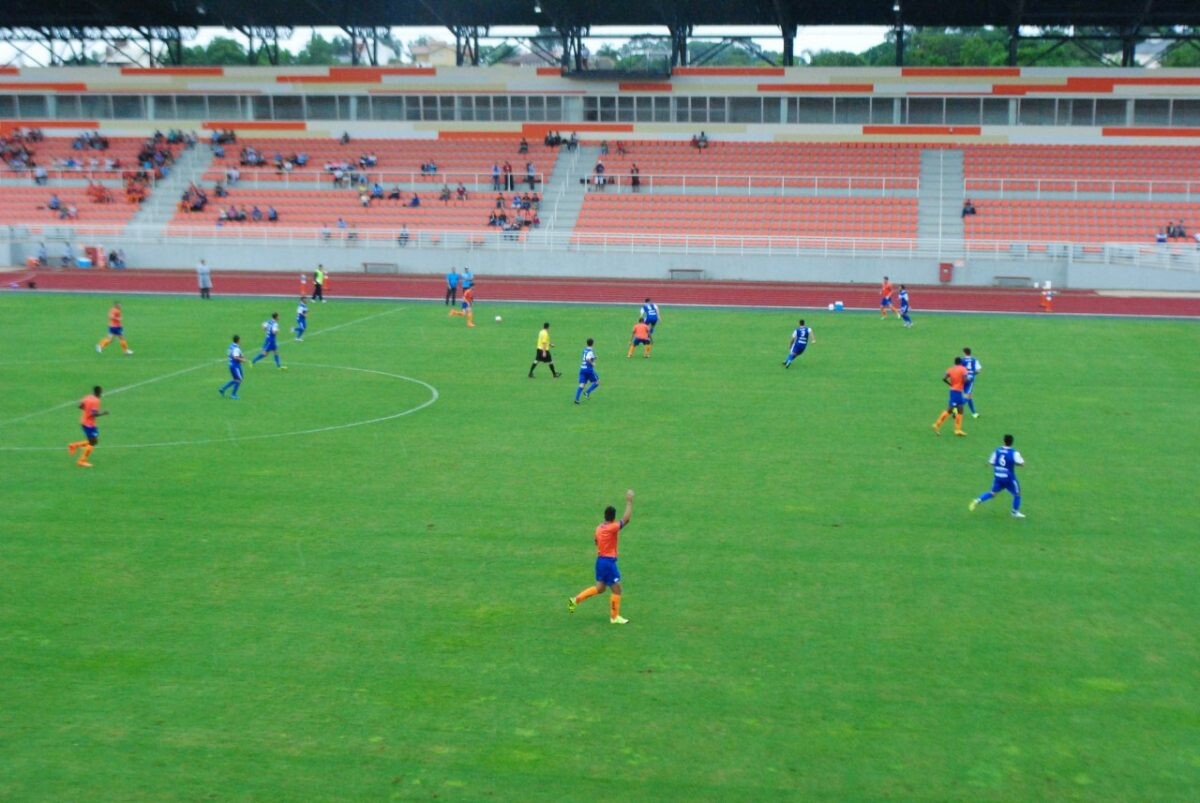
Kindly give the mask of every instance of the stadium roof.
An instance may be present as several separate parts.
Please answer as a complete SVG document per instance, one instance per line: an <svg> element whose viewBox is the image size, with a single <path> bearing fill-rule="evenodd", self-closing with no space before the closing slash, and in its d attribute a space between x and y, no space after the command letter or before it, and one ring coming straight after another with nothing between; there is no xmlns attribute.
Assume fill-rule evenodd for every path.
<svg viewBox="0 0 1200 803"><path fill-rule="evenodd" d="M608 0L332 0L140 0L10 0L6 4L2 27L94 26L235 27L258 26L539 26L552 27L607 26L756 25L894 25L896 0L863 0L835 4L824 0ZM899 0L904 24L941 27L996 25L1143 27L1200 24L1200 2L1184 0Z"/></svg>

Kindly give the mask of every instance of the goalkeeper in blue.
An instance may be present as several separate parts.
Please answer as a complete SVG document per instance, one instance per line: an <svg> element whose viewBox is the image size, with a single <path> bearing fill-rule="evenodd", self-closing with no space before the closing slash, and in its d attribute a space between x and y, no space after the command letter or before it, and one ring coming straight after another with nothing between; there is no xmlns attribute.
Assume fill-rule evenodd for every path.
<svg viewBox="0 0 1200 803"><path fill-rule="evenodd" d="M984 493L969 503L969 510L974 511L978 505L992 499L998 492L1007 490L1013 497L1011 515L1016 518L1026 518L1020 511L1021 501L1020 485L1016 475L1016 467L1025 465L1022 455L1013 447L1014 439L1011 434L1006 434L1003 439L1003 445L994 450L988 461L993 468L993 484L991 490Z"/></svg>

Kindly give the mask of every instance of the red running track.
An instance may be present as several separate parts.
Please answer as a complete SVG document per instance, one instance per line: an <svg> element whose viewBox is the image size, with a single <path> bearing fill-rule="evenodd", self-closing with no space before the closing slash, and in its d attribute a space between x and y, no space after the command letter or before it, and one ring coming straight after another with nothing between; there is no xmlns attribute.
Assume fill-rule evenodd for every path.
<svg viewBox="0 0 1200 803"><path fill-rule="evenodd" d="M878 308L878 289L873 285L770 283L761 282L669 281L512 277L492 277L476 276L476 296L481 300L634 304L649 296L661 304L779 308L823 308L836 299L844 302L847 308ZM45 290L108 293L156 293L189 294L197 292L194 274L187 271L147 270L21 270L0 274L0 286L28 291L28 281ZM1200 317L1200 294L1125 295L1079 290L1056 292L1053 313L1186 317ZM937 286L914 286L910 289L915 313L923 310L1038 313L1040 296L1034 289L956 288ZM428 299L443 299L445 284L441 275L331 274L328 281L328 297ZM214 295L299 296L299 274L232 272L213 275Z"/></svg>

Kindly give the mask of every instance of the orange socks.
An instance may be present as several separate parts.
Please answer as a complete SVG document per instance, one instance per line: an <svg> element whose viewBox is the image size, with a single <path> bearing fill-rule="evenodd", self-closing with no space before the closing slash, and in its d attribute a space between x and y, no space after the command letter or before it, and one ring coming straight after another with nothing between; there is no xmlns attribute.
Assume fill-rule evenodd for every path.
<svg viewBox="0 0 1200 803"><path fill-rule="evenodd" d="M613 594L610 600L610 617L614 619L618 617L620 613L620 607L621 595Z"/></svg>
<svg viewBox="0 0 1200 803"><path fill-rule="evenodd" d="M111 337L106 337L98 343L98 348L102 350L106 347L111 343L112 339Z"/></svg>
<svg viewBox="0 0 1200 803"><path fill-rule="evenodd" d="M937 420L934 425L935 428L940 428L941 425L948 419L950 415L948 411L943 411L939 416Z"/></svg>
<svg viewBox="0 0 1200 803"><path fill-rule="evenodd" d="M579 603L587 599L600 593L594 586L590 586L579 593L575 598L575 602Z"/></svg>
<svg viewBox="0 0 1200 803"><path fill-rule="evenodd" d="M956 413L955 418L955 427L956 431L961 432L962 430L962 425L964 417L962 413Z"/></svg>
<svg viewBox="0 0 1200 803"><path fill-rule="evenodd" d="M129 349L127 341L122 337L120 340L120 343L123 350L128 351Z"/></svg>
<svg viewBox="0 0 1200 803"><path fill-rule="evenodd" d="M634 352L635 348L635 347L631 345L629 349L627 354L627 358L631 358Z"/></svg>

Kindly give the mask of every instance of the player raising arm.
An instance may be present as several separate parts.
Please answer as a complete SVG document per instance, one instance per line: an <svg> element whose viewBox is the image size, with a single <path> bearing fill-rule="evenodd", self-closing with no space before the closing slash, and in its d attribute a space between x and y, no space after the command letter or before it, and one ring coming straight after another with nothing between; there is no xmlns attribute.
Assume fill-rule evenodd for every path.
<svg viewBox="0 0 1200 803"><path fill-rule="evenodd" d="M604 510L604 522L597 526L595 533L597 556L595 563L595 584L586 588L575 596L568 598L568 612L573 613L579 603L590 597L603 593L607 588L611 588L610 609L610 624L626 624L628 620L619 615L622 591L617 561L619 532L630 523L634 494L633 490L627 490L625 511L621 519L616 521L616 508L610 505Z"/></svg>

